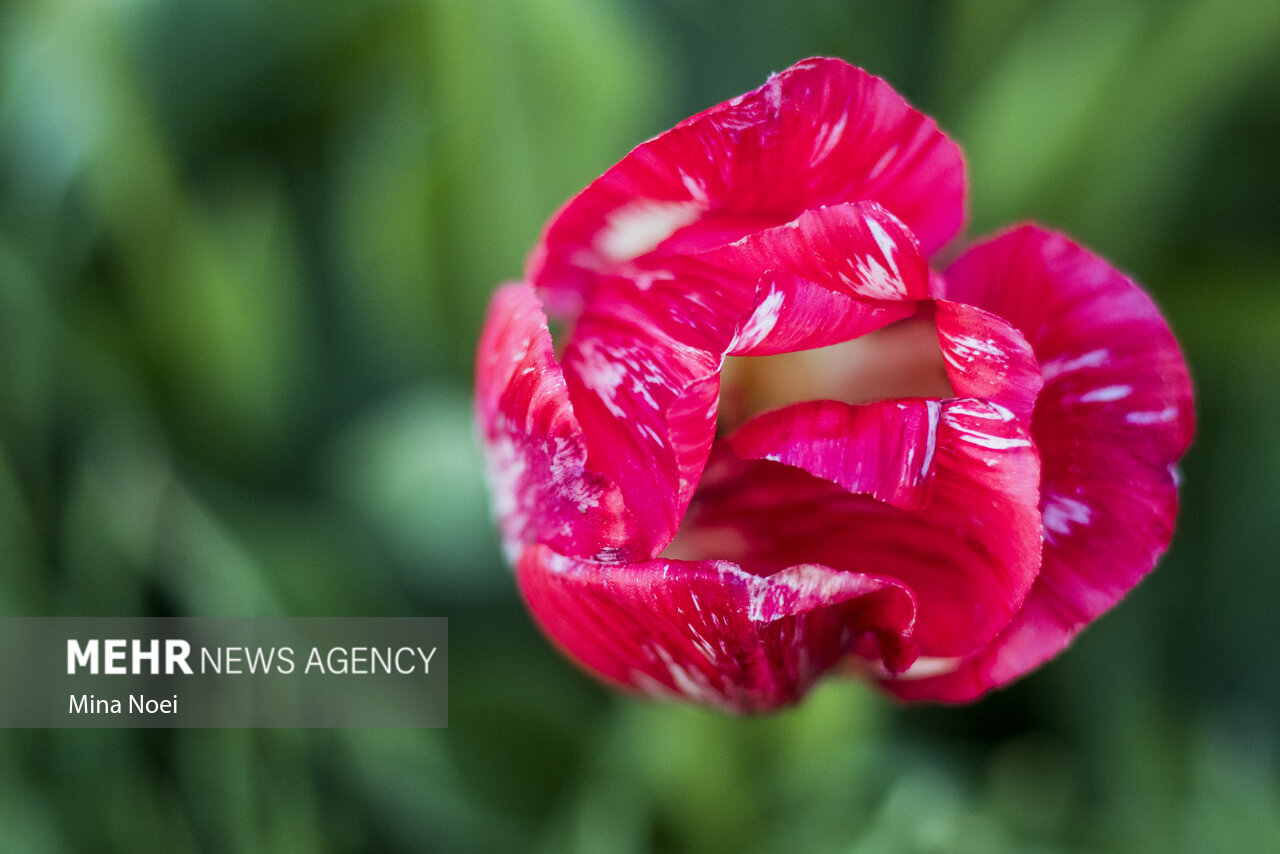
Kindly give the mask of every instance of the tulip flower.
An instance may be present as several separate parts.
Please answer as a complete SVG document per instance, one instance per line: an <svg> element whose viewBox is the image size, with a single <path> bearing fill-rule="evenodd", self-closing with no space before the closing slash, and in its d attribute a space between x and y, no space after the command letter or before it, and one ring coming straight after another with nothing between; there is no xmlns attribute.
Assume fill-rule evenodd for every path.
<svg viewBox="0 0 1280 854"><path fill-rule="evenodd" d="M501 537L527 607L548 636L574 661L611 685L745 713L795 703L826 671L857 672L902 699L965 702L1023 675L1057 653L1151 570L1171 539L1176 506L1176 470L1192 434L1191 386L1178 346L1153 302L1129 277L1060 234L1029 224L976 244L943 270L930 269L930 259L959 232L964 218L965 170L959 147L881 80L837 59L809 59L773 76L761 88L697 114L633 150L553 215L521 281L496 291L478 349L476 409Z"/></svg>

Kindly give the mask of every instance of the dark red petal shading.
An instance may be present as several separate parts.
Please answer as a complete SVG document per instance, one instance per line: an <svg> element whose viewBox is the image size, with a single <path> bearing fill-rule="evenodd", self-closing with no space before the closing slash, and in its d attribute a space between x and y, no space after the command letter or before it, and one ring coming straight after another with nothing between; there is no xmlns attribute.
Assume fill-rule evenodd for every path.
<svg viewBox="0 0 1280 854"><path fill-rule="evenodd" d="M1032 433L1043 460L1042 500L1044 555L1042 571L1021 614L993 644L946 674L918 680L890 680L886 687L903 697L962 702L1022 675L1065 647L1079 630L1112 606L1153 567L1171 538L1177 506L1174 465L1189 445L1193 428L1190 378L1176 341L1151 299L1129 278L1063 236L1027 225L971 249L946 272L945 294L950 299L970 302L1006 318L1025 334L1034 349L1045 381L1033 414Z"/></svg>
<svg viewBox="0 0 1280 854"><path fill-rule="evenodd" d="M585 438L570 402L565 378L555 359L546 317L531 285L521 284L499 288L491 302L478 348L476 391L477 418L502 538L510 554L524 544L543 541L564 552L588 556L626 549L636 536L635 522L624 509L620 491L608 477L588 467Z"/></svg>
<svg viewBox="0 0 1280 854"><path fill-rule="evenodd" d="M973 652L993 639L1021 607L1040 566L1039 464L1025 429L1008 409L976 400L926 401L905 399L858 407L832 402L803 403L759 417L727 440L746 455L769 460L736 470L722 466L707 475L677 542L718 549L717 556L737 561L748 571L765 575L798 561L897 579L914 591L919 608L914 637L923 656L955 656ZM913 460L909 466L882 454L875 445L895 429L903 430L899 451ZM850 486L904 505L896 506L847 491ZM850 430L842 442L837 429Z"/></svg>
<svg viewBox="0 0 1280 854"><path fill-rule="evenodd" d="M688 562L662 559L630 564L600 563L565 557L543 546L527 547L518 562L517 579L523 598L545 632L571 657L605 681L659 696L675 696L738 712L763 711L796 702L823 672L854 650L874 649L889 670L904 670L917 655L909 638L915 609L910 591L892 581L815 565L793 565L766 579L752 575L726 561Z"/></svg>
<svg viewBox="0 0 1280 854"><path fill-rule="evenodd" d="M909 227L929 255L958 233L964 214L964 169L960 151L929 118L908 105L886 82L838 59L809 59L773 76L758 89L700 113L633 150L567 204L554 216L528 266L527 277L558 305L581 306L599 273L609 272L655 250L682 254L730 242L759 228L789 222L804 211L827 205L869 200L879 202Z"/></svg>

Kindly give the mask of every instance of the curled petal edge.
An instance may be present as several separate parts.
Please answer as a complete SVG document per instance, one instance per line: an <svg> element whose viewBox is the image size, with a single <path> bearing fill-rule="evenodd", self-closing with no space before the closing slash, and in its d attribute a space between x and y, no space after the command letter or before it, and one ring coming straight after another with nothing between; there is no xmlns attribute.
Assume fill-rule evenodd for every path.
<svg viewBox="0 0 1280 854"><path fill-rule="evenodd" d="M1032 435L1044 458L1041 503L1044 541L1042 569L1021 612L991 644L976 653L883 680L885 688L904 699L965 703L1028 673L1066 647L1083 628L1112 607L1155 566L1171 539L1177 508L1176 463L1189 446L1193 430L1191 381L1175 338L1153 302L1134 281L1091 252L1058 233L1027 224L974 246L948 269L941 288L948 298L969 301L1009 319L1035 347L1044 383L1032 420Z"/></svg>
<svg viewBox="0 0 1280 854"><path fill-rule="evenodd" d="M811 208L867 199L881 203L912 229L927 254L938 250L958 232L965 217L965 168L960 150L931 119L908 104L887 82L839 59L813 57L770 77L762 87L698 113L636 148L568 202L553 216L527 266L527 279L545 291L556 312L574 313L588 297L595 276L681 241L682 233L710 231L693 242L706 248L768 225L778 225ZM784 178L801 174L811 178L799 183Z"/></svg>
<svg viewBox="0 0 1280 854"><path fill-rule="evenodd" d="M556 359L545 313L531 285L514 283L500 288L493 296L479 343L476 380L476 415L495 512L508 558L514 560L523 544L545 542L569 554L627 553L637 534L635 520L624 506L620 490L609 477L589 467L586 440L570 402L566 380Z"/></svg>
<svg viewBox="0 0 1280 854"><path fill-rule="evenodd" d="M797 702L821 674L853 653L874 652L889 671L904 671L918 655L911 637L916 605L911 591L896 581L814 565L796 565L762 578L726 561L654 560L629 564L607 564L566 557L542 545L523 550L516 569L522 596L543 630L563 651L589 671L615 685L657 696L675 696L736 712L764 711Z"/></svg>
<svg viewBox="0 0 1280 854"><path fill-rule="evenodd" d="M698 507L698 524L739 527L740 538L750 546L737 558L757 572L769 572L783 558L808 561L900 580L916 593L919 608L914 637L923 655L949 657L974 653L995 638L1021 609L1041 566L1040 459L1025 424L1006 408L984 401L907 399L857 406L831 401L808 401L758 416L726 439L738 456L801 470L848 492L826 494L816 505L799 507L799 517L772 515L787 520L783 528L761 528L758 489L720 487ZM800 485L782 479L777 500L787 501ZM738 496L755 496L744 505Z"/></svg>

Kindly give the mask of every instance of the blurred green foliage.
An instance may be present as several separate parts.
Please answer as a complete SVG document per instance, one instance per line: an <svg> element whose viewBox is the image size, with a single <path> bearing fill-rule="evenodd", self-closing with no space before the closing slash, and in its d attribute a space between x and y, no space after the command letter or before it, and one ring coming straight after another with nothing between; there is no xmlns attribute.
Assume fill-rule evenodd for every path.
<svg viewBox="0 0 1280 854"><path fill-rule="evenodd" d="M1280 6L1272 0L923 2L600 0L369 0L359 3L18 0L0 10L0 615L447 615L452 628L451 728L439 731L10 731L0 737L0 851L389 851L702 852L1266 852L1280 850L1280 641L1274 628L1280 581L1274 538L1280 455ZM555 655L524 616L490 530L468 409L471 351L491 287L516 275L548 214L634 143L812 54L837 54L884 76L960 140L971 166L971 236L1026 218L1063 228L1141 278L1165 307L1198 381L1199 435L1188 460L1179 535L1161 569L1064 656L1024 682L966 709L901 708L855 683L826 684L798 711L746 721L609 694Z"/></svg>

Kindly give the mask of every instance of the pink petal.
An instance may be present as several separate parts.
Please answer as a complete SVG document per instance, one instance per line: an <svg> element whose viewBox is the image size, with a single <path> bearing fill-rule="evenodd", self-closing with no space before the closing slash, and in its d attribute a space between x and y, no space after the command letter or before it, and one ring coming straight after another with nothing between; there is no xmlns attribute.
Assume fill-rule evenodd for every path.
<svg viewBox="0 0 1280 854"><path fill-rule="evenodd" d="M1037 395L1043 384L1039 368L1031 347L1020 332L1003 319L974 306L937 299L935 318L939 343L945 361L948 378L957 396L979 398L1008 409L1024 422L1030 417Z"/></svg>
<svg viewBox="0 0 1280 854"><path fill-rule="evenodd" d="M915 307L910 298L927 296L928 271L910 232L880 206L868 203L810 211L788 225L755 233L734 244L693 258L651 258L633 267L630 275L600 276L563 355L569 393L590 449L590 465L618 484L641 529L632 554L655 554L670 540L692 494L715 435L721 359L727 349L766 350L779 344L824 343L823 334L845 339L909 314ZM822 311L822 322L808 323L814 306ZM768 282L770 296L758 297L760 282Z"/></svg>
<svg viewBox="0 0 1280 854"><path fill-rule="evenodd" d="M1193 430L1190 379L1175 340L1150 298L1130 279L1062 236L1028 225L972 249L947 271L945 289L948 298L971 302L1008 319L1025 334L1036 351L1044 381L1032 420L1032 433L1043 460L1042 500L1044 555L1042 571L1021 614L991 646L942 675L918 680L888 682L889 689L905 697L964 701L1027 672L1066 646L1078 631L1112 606L1153 567L1170 540L1177 503L1173 465L1186 450Z"/></svg>
<svg viewBox="0 0 1280 854"><path fill-rule="evenodd" d="M801 403L761 415L734 432L727 441L741 459L771 460L796 467L853 492L869 495L898 507L919 508L927 502L942 406L938 401L910 399L855 406L830 400Z"/></svg>
<svg viewBox="0 0 1280 854"><path fill-rule="evenodd" d="M857 337L913 313L916 300L928 298L928 267L914 237L904 225L877 203L844 204L807 211L787 224L755 232L734 243L704 253L698 259L736 274L757 287L755 303L734 339L730 352L736 355L767 355L825 346Z"/></svg>
<svg viewBox="0 0 1280 854"><path fill-rule="evenodd" d="M897 579L914 591L919 608L914 638L924 656L954 656L972 652L992 640L1020 608L1040 566L1040 518L1037 508L1039 468L1036 452L1020 422L1005 408L975 400L931 401L888 401L861 408L830 402L800 404L761 417L728 439L746 455L779 461L709 468L675 544L683 557L710 553L735 561L751 572L766 575L798 561ZM901 430L896 458L875 445ZM900 505L895 506L849 490L873 494Z"/></svg>
<svg viewBox="0 0 1280 854"><path fill-rule="evenodd" d="M599 277L591 299L580 316L572 337L579 340L588 337L601 321L625 324L637 331L651 330L659 337L686 347L715 354L717 358L729 347L742 321L757 300L759 271L733 269L696 257L648 258L630 268L627 275L609 275Z"/></svg>
<svg viewBox="0 0 1280 854"><path fill-rule="evenodd" d="M822 284L831 290L854 297L894 301L928 298L929 270L912 231L876 202L857 202L806 210L790 222L746 235L738 241L702 253L701 258L715 264L757 276L767 272L785 273Z"/></svg>
<svg viewBox="0 0 1280 854"><path fill-rule="evenodd" d="M757 230L792 220L804 211L827 205L868 200L879 202L909 227L929 255L956 234L963 220L964 169L959 149L925 116L908 105L887 83L837 59L810 59L773 76L761 88L696 115L632 151L560 210L550 223L528 267L528 277L561 306L580 307L599 273L609 272L653 251L684 254L721 245Z"/></svg>
<svg viewBox="0 0 1280 854"><path fill-rule="evenodd" d="M916 304L912 302L890 302L852 298L813 282L784 273L772 273L763 277L760 290L750 312L746 314L728 352L735 356L767 356L814 349L851 340L910 316Z"/></svg>
<svg viewBox="0 0 1280 854"><path fill-rule="evenodd" d="M820 675L854 649L873 649L891 671L906 668L916 655L909 638L915 609L910 592L895 582L815 565L791 566L766 579L754 576L726 561L688 562L662 559L630 564L611 564L564 557L543 546L526 548L516 570L521 592L543 630L571 657L606 681L659 696L676 696L735 711L765 711L797 701Z"/></svg>
<svg viewBox="0 0 1280 854"><path fill-rule="evenodd" d="M493 296L478 349L476 407L481 437L503 541L511 554L527 543L545 542L564 552L588 555L610 550L627 552L636 535L635 522L623 508L621 493L608 477L588 467L585 437L571 405L564 376L556 361L545 315L531 285L521 284L504 286Z"/></svg>
<svg viewBox="0 0 1280 854"><path fill-rule="evenodd" d="M638 528L629 544L628 559L647 558L660 551L672 537L700 475L715 434L719 381L720 349L731 334L733 320L719 319L724 328L715 334L716 313L705 313L706 322L691 325L681 311L696 311L703 317L704 307L681 298L700 292L656 287L652 295L635 293L636 282L616 277L609 280L579 320L563 356L569 394L588 444L590 465L618 484ZM710 350L687 343L680 338L709 342L718 349Z"/></svg>

